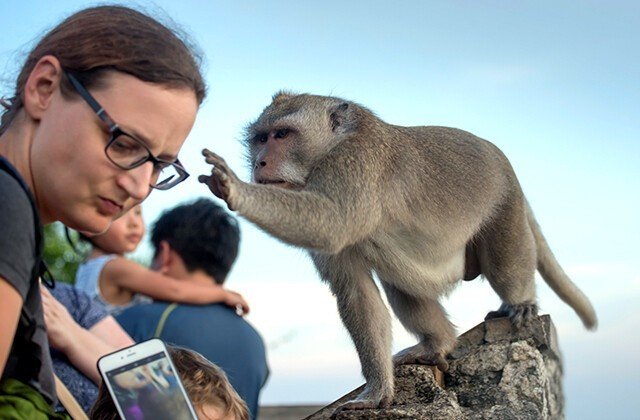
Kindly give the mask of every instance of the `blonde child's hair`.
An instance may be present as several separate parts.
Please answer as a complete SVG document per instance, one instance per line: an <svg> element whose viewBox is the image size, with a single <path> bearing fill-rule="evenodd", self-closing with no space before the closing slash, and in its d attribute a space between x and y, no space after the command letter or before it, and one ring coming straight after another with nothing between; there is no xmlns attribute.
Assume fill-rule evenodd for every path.
<svg viewBox="0 0 640 420"><path fill-rule="evenodd" d="M231 417L236 420L249 420L249 414L247 405L233 388L224 372L217 366L195 351L186 348L175 346L167 346L168 351L177 370L184 387L195 409L208 405L213 406L221 410L225 418ZM101 383L96 401L90 410L89 417L94 420L118 420L118 415L115 406L104 383Z"/></svg>
<svg viewBox="0 0 640 420"><path fill-rule="evenodd" d="M248 407L232 386L223 370L212 363L200 354L192 350L180 347L171 347L170 351L173 362L180 374L181 379L194 406L199 407L210 405L222 409L225 417L230 416L237 420L249 420Z"/></svg>

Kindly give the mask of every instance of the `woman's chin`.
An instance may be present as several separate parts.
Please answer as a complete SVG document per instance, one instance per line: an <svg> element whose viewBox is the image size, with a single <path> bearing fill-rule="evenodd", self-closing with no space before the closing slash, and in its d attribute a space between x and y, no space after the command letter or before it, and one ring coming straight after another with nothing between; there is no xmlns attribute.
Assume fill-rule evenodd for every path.
<svg viewBox="0 0 640 420"><path fill-rule="evenodd" d="M111 225L114 219L103 217L95 217L90 220L83 219L71 221L67 222L68 221L61 220L62 223L71 228L79 232L88 237L97 236L107 231Z"/></svg>

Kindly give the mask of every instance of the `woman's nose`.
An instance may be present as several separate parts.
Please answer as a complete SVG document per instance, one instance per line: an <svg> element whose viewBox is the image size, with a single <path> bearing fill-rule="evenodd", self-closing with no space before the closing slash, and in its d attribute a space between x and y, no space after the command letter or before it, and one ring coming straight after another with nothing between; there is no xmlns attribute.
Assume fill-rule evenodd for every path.
<svg viewBox="0 0 640 420"><path fill-rule="evenodd" d="M142 165L132 169L124 171L118 178L118 185L126 191L134 200L142 200L148 196L151 188L150 185L152 180L153 170L153 162L147 162Z"/></svg>

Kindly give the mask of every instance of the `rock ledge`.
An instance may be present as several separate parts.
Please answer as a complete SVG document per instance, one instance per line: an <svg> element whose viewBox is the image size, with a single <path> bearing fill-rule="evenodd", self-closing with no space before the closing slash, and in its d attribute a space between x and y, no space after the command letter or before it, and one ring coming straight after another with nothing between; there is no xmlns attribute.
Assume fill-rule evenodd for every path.
<svg viewBox="0 0 640 420"><path fill-rule="evenodd" d="M396 394L392 406L386 409L356 410L333 412L340 404L353 398L359 393L362 386L310 416L305 420L388 419L562 419L564 408L562 388L562 365L555 328L549 316L545 315L537 318L527 327L517 330L504 318L485 321L460 336L456 347L449 357L450 369L444 375L444 389L438 385L430 366L408 365L395 368Z"/></svg>

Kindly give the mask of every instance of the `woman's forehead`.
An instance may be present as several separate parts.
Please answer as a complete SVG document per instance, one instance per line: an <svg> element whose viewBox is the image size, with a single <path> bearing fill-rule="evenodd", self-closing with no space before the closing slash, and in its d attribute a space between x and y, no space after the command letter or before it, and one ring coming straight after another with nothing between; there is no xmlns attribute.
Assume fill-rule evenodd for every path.
<svg viewBox="0 0 640 420"><path fill-rule="evenodd" d="M116 72L109 72L105 77L105 84L101 88L94 90L94 96L113 120L117 124L125 131L129 132L145 142L155 155L164 158L173 157L174 160L194 123L198 107L194 91L184 88L173 88L158 84L146 82L124 73Z"/></svg>

